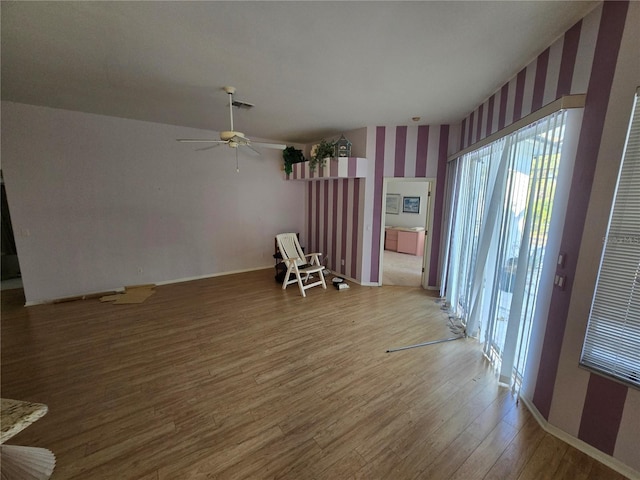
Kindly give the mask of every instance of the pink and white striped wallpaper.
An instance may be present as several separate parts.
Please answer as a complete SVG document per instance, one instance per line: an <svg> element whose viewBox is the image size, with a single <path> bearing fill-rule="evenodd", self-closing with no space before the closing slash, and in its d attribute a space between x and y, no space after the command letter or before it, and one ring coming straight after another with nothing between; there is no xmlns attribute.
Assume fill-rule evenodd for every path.
<svg viewBox="0 0 640 480"><path fill-rule="evenodd" d="M374 146L368 154L369 158L374 160L373 190L373 210L371 218L371 248L369 282L376 283L381 279L379 266L380 248L379 238L384 227L381 223L382 215L384 178L426 178L435 179L435 187L433 231L427 233L432 238L430 268L428 274L428 285L436 287L438 279L438 270L445 178L450 129L448 125L417 126L377 127L368 131L373 140L369 143Z"/></svg>
<svg viewBox="0 0 640 480"><path fill-rule="evenodd" d="M640 11L634 4L635 18L627 22L628 2L606 2L565 35L564 43L577 44L571 51L587 51L592 67L590 71L583 71L584 78L575 78L577 69L572 69L573 76L564 83L582 85L587 95L582 127L578 142L576 159L560 250L573 253L566 257L564 270L568 279L563 290L553 289L532 400L539 412L552 423L559 426L586 443L640 471L640 460L637 455L628 454L640 443L640 422L636 421L635 425L624 425L623 418L640 418L640 393L600 375L577 370L580 348L569 354L566 347L572 344L582 345L588 314L572 318L569 313L573 302L590 304L596 276L586 290L572 296L579 261L578 252L585 258L599 258L601 245L591 252L580 249L584 238L593 235L585 226L596 168L600 158L617 166L621 158L619 153L613 159L611 154L600 152L605 121L609 113L609 105L614 77L619 66L618 60L625 23L627 34L636 39L626 48L634 51L628 55L636 62L636 77L629 83L627 103L629 110L638 77L638 38ZM572 53L565 61L578 64ZM581 48L582 42L589 42L590 48ZM567 413L565 405L573 405ZM625 129L628 117L622 121ZM595 24L598 28L584 28ZM628 432L635 432L635 440ZM589 33L595 38L584 38ZM568 389L567 381L573 383Z"/></svg>
<svg viewBox="0 0 640 480"><path fill-rule="evenodd" d="M310 247L309 252L322 252L328 268L339 274L352 278L358 278L361 248L363 191L362 187L363 179L357 178L312 181L307 183L306 193L307 197L306 206L308 213L306 240Z"/></svg>
<svg viewBox="0 0 640 480"><path fill-rule="evenodd" d="M309 167L309 162L298 163L293 165L292 172L287 179L294 180L327 179L338 178L362 178L366 176L367 172L367 159L355 157L342 157L333 159L323 166L318 166L318 168L312 171Z"/></svg>
<svg viewBox="0 0 640 480"><path fill-rule="evenodd" d="M569 94L580 94L586 92L594 54L602 8L599 8L577 23L553 44L549 47L467 116L462 120L459 151L496 132L560 97Z"/></svg>
<svg viewBox="0 0 640 480"><path fill-rule="evenodd" d="M623 29L640 31L637 13L633 22L626 21L628 2L604 2L572 27L475 109L458 125L388 126L368 127L365 156L369 164L365 178L321 180L307 183L307 202L309 222L307 235L312 249L327 252L331 268L364 284L377 284L380 276L379 265L384 178L436 178L436 190L432 257L428 285L437 285L446 161L448 153L468 147L566 94L587 94L576 162L561 244L562 251L569 252L564 269L568 281L564 291L554 290L540 341L539 360L533 380L531 403L549 423L630 467L640 470L640 460L629 452L636 450L640 428L623 421L640 417L640 394L596 374L588 374L581 388L566 388L561 384L571 372L558 380L563 344L580 341L574 334L582 328L573 326L565 337L573 280L582 238L597 157ZM572 357L569 364L563 363L564 370L576 371L579 358ZM573 411L559 410L561 404L574 405ZM561 419L554 411L562 411L565 418ZM586 318L579 318L578 323L586 325Z"/></svg>
<svg viewBox="0 0 640 480"><path fill-rule="evenodd" d="M532 335L532 345L537 342L538 357L529 363L525 378L524 396L550 424L613 458L612 465L619 461L626 467L640 471L640 460L636 454L640 441L640 393L605 377L578 368L580 349L583 340L595 278L582 294L572 297L579 252L591 260L599 258L599 251L581 251L585 230L585 223L598 159L614 76L618 70L633 73L633 66L617 64L623 30L629 37L627 58L635 58L636 79L629 82L628 95L629 108L638 77L638 40L640 5L633 5L634 19L627 20L628 1L603 3L568 30L555 42L462 120L458 150L468 147L566 94L587 94L560 250L567 253L562 273L567 279L564 290L554 288L545 324L534 325L541 335ZM572 302L587 303L582 317L570 318L569 312ZM603 157L612 160L605 152Z"/></svg>
<svg viewBox="0 0 640 480"><path fill-rule="evenodd" d="M434 214L434 223L431 256L432 260L429 275L429 286L437 284L440 236L446 159L449 145L449 126L413 126L367 127L366 164L358 163L348 177L358 176L363 178L325 179L331 173L320 171L311 174L306 167L301 166L299 171L294 170L292 178L315 180L307 183L306 206L308 214L307 242L312 250L325 253L330 269L364 284L378 284L380 277L379 261L384 177L431 178L436 180Z"/></svg>
<svg viewBox="0 0 640 480"><path fill-rule="evenodd" d="M578 370L579 355L568 355L565 345L581 343L587 318L572 319L576 324L567 329L568 313L592 186L612 84L617 65L623 29L634 38L627 47L627 58L638 58L637 33L640 29L640 5L632 4L633 19L627 20L628 2L603 2L572 27L456 125L406 126L380 126L366 128L368 172L364 178L320 180L307 183L307 201L309 223L307 234L312 250L328 252L330 267L365 284L377 284L380 277L379 264L384 178L434 178L436 185L432 254L428 285L437 285L445 173L447 154L470 146L566 94L587 94L572 183L561 244L562 251L569 252L563 272L567 277L566 289L553 291L548 317L541 328L533 373L528 375L530 402L548 423L632 468L640 471L640 458L635 454L640 436L640 392L592 373ZM564 387L568 378L585 385ZM589 302L589 294L574 301ZM582 253L597 259L598 252Z"/></svg>

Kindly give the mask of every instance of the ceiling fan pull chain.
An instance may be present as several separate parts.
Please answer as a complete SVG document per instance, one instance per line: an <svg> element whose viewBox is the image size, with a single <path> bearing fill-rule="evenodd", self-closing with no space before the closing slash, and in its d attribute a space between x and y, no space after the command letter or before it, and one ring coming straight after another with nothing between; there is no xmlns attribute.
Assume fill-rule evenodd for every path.
<svg viewBox="0 0 640 480"><path fill-rule="evenodd" d="M238 156L238 149L236 148L235 147L236 164L236 172L239 173L239 169Z"/></svg>

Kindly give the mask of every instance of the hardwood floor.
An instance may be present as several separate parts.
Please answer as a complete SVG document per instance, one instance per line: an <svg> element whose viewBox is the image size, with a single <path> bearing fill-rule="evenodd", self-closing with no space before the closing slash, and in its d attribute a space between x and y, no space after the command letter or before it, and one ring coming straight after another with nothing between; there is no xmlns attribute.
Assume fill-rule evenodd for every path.
<svg viewBox="0 0 640 480"><path fill-rule="evenodd" d="M387 354L387 348L450 337L445 318L434 298L420 288L362 287L354 284L347 290L312 288L303 299L294 285L283 292L270 270L241 274L158 287L155 294L142 304L114 305L88 300L24 308L21 290L2 291L2 397L47 403L50 413L8 442L50 448L58 457L53 479L333 479L619 479L623 477L543 431L522 404L518 406L508 390L498 386L475 341L461 340Z"/></svg>
<svg viewBox="0 0 640 480"><path fill-rule="evenodd" d="M386 250L383 250L383 262L382 281L383 285L391 285L417 287L421 286L423 257Z"/></svg>

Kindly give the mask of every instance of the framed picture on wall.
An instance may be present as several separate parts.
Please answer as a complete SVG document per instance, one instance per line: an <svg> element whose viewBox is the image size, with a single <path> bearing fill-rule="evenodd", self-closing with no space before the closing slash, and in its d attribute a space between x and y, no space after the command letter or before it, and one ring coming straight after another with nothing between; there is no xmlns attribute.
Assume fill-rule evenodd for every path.
<svg viewBox="0 0 640 480"><path fill-rule="evenodd" d="M420 214L420 196L407 196L403 198L403 213L411 213Z"/></svg>
<svg viewBox="0 0 640 480"><path fill-rule="evenodd" d="M401 195L399 194L386 194L386 214L400 214L400 209Z"/></svg>

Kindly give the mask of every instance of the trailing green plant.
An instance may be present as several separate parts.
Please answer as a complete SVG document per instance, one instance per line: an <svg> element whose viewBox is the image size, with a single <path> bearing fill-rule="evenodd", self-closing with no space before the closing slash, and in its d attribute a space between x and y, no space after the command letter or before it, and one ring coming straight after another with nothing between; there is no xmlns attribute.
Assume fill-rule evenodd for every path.
<svg viewBox="0 0 640 480"><path fill-rule="evenodd" d="M309 161L309 167L311 171L314 171L317 166L323 167L326 163L326 158L334 157L335 153L335 142L331 142L324 139L321 139L319 144L318 144L314 153Z"/></svg>
<svg viewBox="0 0 640 480"><path fill-rule="evenodd" d="M284 148L283 152L284 170L287 175L292 173L292 168L293 164L298 163L304 162L305 160L302 150L297 149L292 146Z"/></svg>

